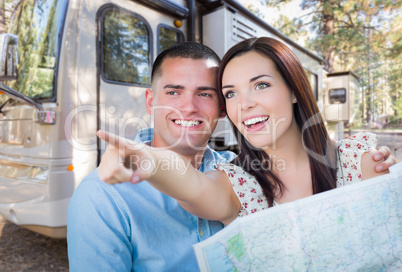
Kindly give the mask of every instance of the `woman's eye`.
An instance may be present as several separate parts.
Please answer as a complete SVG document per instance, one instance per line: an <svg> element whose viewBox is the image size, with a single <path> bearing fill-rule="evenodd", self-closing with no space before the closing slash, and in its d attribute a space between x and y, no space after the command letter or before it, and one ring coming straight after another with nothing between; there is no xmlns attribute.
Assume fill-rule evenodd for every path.
<svg viewBox="0 0 402 272"><path fill-rule="evenodd" d="M270 84L262 82L261 83L257 83L256 85L256 89L262 89L266 88L270 86Z"/></svg>
<svg viewBox="0 0 402 272"><path fill-rule="evenodd" d="M224 96L225 96L226 99L229 99L235 96L236 94L236 93L232 91L227 91L229 92L226 92Z"/></svg>

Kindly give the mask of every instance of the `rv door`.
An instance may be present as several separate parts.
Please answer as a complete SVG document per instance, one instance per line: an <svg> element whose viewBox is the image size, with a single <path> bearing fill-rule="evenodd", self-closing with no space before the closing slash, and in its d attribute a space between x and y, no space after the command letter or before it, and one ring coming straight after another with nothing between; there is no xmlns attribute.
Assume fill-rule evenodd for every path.
<svg viewBox="0 0 402 272"><path fill-rule="evenodd" d="M139 129L150 127L150 117L146 111L144 94L146 89L152 87L150 78L153 60L161 51L177 43L184 41L184 33L183 29L176 28L173 24L177 18L135 2L122 0L121 4L105 5L98 10L97 17L98 30L97 34L98 48L97 46L98 70L97 127L122 136L133 139ZM98 147L104 150L104 143L98 142Z"/></svg>

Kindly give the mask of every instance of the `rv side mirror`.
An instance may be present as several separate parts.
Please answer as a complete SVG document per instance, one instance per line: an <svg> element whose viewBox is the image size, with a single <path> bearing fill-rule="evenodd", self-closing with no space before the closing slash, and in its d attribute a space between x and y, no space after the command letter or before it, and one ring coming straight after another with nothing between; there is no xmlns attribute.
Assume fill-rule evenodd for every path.
<svg viewBox="0 0 402 272"><path fill-rule="evenodd" d="M346 102L346 93L347 93L345 88L339 88L335 89L330 89L329 92L329 96L330 104L342 104Z"/></svg>
<svg viewBox="0 0 402 272"><path fill-rule="evenodd" d="M8 34L0 34L0 80L13 80L17 79L18 52L18 38L16 35Z"/></svg>

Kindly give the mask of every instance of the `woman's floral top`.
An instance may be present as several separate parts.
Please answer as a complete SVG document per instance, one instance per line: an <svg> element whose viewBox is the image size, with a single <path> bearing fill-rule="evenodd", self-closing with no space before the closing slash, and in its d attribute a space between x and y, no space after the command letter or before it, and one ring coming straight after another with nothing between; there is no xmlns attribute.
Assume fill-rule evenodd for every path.
<svg viewBox="0 0 402 272"><path fill-rule="evenodd" d="M338 155L337 180L337 187L339 187L361 181L362 174L361 173L361 158L364 152L370 152L371 148L376 148L376 135L371 133L365 132L360 132L340 141L338 145Z"/></svg>
<svg viewBox="0 0 402 272"><path fill-rule="evenodd" d="M338 152L337 187L340 187L361 181L361 157L363 153L367 152L376 147L376 136L373 134L365 132L360 132L340 141L338 145ZM228 164L219 164L216 169L223 171L227 174L232 184L234 190L241 203L241 208L239 212L240 217L268 208L268 202L262 191L261 187L254 176L246 172L240 167L229 162ZM277 205L276 201L273 205Z"/></svg>

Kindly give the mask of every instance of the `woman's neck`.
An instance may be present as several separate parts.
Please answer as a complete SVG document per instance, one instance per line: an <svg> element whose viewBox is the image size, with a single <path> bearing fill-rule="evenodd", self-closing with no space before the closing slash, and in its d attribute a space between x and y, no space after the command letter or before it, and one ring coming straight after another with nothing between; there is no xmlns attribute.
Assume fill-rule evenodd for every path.
<svg viewBox="0 0 402 272"><path fill-rule="evenodd" d="M276 175L281 175L281 172L286 172L292 169L297 169L304 162L308 161L308 155L303 145L302 140L302 136L298 128L296 123L292 124L293 128L289 130L280 137L277 141L263 151L270 157L272 163L271 167L271 171Z"/></svg>
<svg viewBox="0 0 402 272"><path fill-rule="evenodd" d="M276 141L275 146L264 150L269 156L272 163L271 170L282 182L285 186L285 189L282 195L274 200L278 203L282 203L296 200L313 194L310 164L308 154L303 145L302 140L302 136L298 128L281 136L281 138Z"/></svg>

